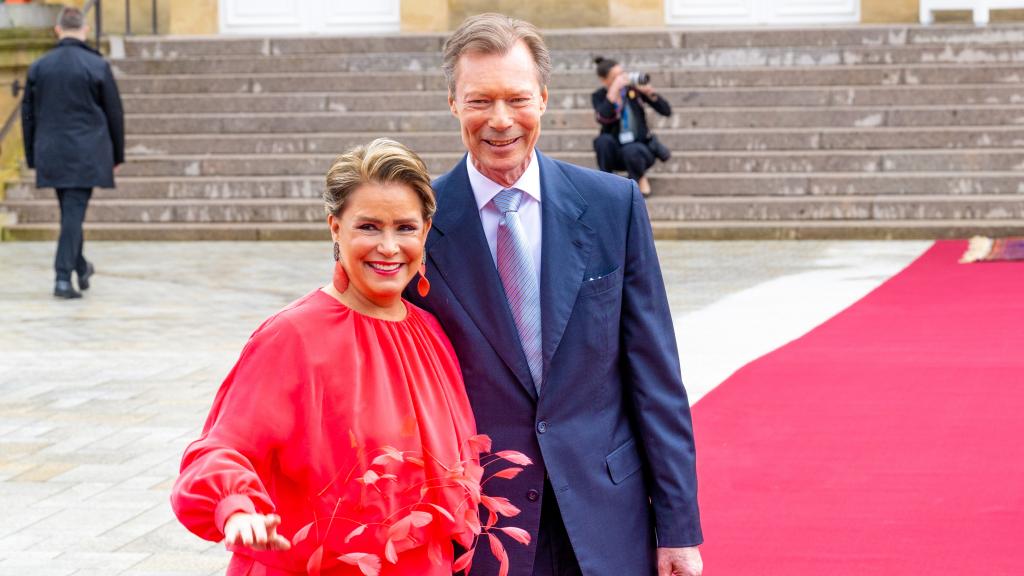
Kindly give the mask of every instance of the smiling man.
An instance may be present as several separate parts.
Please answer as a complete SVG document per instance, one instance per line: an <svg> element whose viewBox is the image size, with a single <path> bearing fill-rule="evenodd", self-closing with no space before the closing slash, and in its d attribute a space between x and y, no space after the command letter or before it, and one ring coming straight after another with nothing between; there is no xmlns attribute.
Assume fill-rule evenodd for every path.
<svg viewBox="0 0 1024 576"><path fill-rule="evenodd" d="M673 326L644 201L634 181L549 159L535 149L548 99L550 55L535 26L496 13L469 17L444 45L444 64L451 111L459 121L467 156L434 184L439 205L426 246L432 288L425 299L410 286L405 296L436 315L455 347L480 432L492 436L495 451L510 449L526 452L535 462L510 481L486 486L487 493L508 498L522 512L510 522L532 534L532 546L507 546L513 576L587 576L700 575L703 567L697 547L702 541L697 501L694 447L689 406L681 379ZM472 574L497 574L496 561L487 554L475 554Z"/></svg>

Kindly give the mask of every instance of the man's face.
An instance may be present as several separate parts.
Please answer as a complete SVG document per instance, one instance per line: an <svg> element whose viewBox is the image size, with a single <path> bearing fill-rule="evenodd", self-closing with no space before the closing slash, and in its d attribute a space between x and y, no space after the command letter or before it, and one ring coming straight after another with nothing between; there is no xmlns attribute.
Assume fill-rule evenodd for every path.
<svg viewBox="0 0 1024 576"><path fill-rule="evenodd" d="M537 69L526 43L519 42L505 55L472 53L463 54L455 65L455 93L448 96L452 113L460 120L463 142L481 173L499 184L511 186L525 170L529 163L531 153L540 135L542 115L546 108L548 94L546 88L540 85Z"/></svg>

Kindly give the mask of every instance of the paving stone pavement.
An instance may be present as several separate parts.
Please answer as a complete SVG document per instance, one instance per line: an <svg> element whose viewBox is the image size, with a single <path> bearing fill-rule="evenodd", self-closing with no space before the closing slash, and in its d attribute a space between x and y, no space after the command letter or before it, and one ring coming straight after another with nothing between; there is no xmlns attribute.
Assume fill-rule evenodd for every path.
<svg viewBox="0 0 1024 576"><path fill-rule="evenodd" d="M332 268L330 245L318 243L89 243L86 253L98 269L91 289L79 302L52 299L52 243L0 243L0 576L199 576L222 574L228 558L221 545L201 541L175 522L167 498L185 445L197 436L218 385L232 365L249 334L264 318L328 279ZM685 366L696 366L691 393L695 400L742 364L796 336L855 300L916 257L928 244L916 242L664 242L659 247ZM719 346L729 341L751 342L749 346Z"/></svg>

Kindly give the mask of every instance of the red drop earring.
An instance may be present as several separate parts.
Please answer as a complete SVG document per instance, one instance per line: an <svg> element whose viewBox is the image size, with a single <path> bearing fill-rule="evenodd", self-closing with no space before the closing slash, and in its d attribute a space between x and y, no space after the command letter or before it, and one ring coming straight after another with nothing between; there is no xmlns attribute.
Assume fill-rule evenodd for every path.
<svg viewBox="0 0 1024 576"><path fill-rule="evenodd" d="M430 283L426 276L426 257L424 255L419 272L420 278L417 284L417 291L421 297L426 298L430 290Z"/></svg>
<svg viewBox="0 0 1024 576"><path fill-rule="evenodd" d="M339 294L343 293L346 291L349 284L349 279L340 259L340 247L336 241L334 244L334 258L336 262L332 283Z"/></svg>

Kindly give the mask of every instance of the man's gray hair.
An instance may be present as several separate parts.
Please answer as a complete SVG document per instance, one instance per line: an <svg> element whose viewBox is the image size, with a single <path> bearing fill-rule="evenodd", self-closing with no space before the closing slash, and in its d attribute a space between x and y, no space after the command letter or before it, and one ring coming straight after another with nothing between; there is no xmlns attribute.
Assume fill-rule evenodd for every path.
<svg viewBox="0 0 1024 576"><path fill-rule="evenodd" d="M85 24L85 17L83 13L80 9L72 7L65 7L60 12L57 20L57 24L62 30L71 31L81 30Z"/></svg>
<svg viewBox="0 0 1024 576"><path fill-rule="evenodd" d="M532 23L497 13L485 13L467 18L444 44L442 69L451 95L455 95L456 65L461 55L465 53L495 54L502 55L508 53L519 41L523 41L529 49L537 69L539 83L542 88L548 85L552 66L549 52L539 31Z"/></svg>

